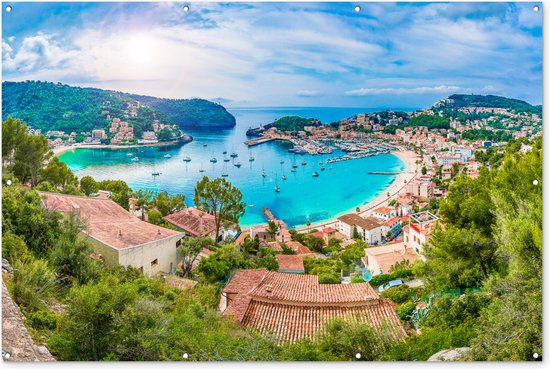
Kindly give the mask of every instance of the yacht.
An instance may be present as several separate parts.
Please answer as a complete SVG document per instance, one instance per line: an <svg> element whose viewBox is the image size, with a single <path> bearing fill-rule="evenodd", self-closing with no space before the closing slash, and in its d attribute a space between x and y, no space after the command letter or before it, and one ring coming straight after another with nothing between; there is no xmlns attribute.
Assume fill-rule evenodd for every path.
<svg viewBox="0 0 550 369"><path fill-rule="evenodd" d="M207 144L203 144L203 147L207 147Z"/></svg>
<svg viewBox="0 0 550 369"><path fill-rule="evenodd" d="M234 158L238 157L238 154L234 152L230 155L233 159Z"/></svg>
<svg viewBox="0 0 550 369"><path fill-rule="evenodd" d="M130 160L133 161L139 161L139 158L136 156L135 156Z"/></svg>
<svg viewBox="0 0 550 369"><path fill-rule="evenodd" d="M286 176L284 175L282 175L282 179L285 180L286 180Z"/></svg>
<svg viewBox="0 0 550 369"><path fill-rule="evenodd" d="M211 160L210 158L210 162L215 163L217 163L217 160L214 156Z"/></svg>
<svg viewBox="0 0 550 369"><path fill-rule="evenodd" d="M280 188L276 185L274 188L275 192L278 192L276 193L280 192Z"/></svg>
<svg viewBox="0 0 550 369"><path fill-rule="evenodd" d="M319 176L318 172L314 172L312 175L312 177L319 177Z"/></svg>
<svg viewBox="0 0 550 369"><path fill-rule="evenodd" d="M223 160L224 162L228 162L231 160L228 158L224 158Z"/></svg>
<svg viewBox="0 0 550 369"><path fill-rule="evenodd" d="M160 176L161 173L159 172L154 172L153 171L152 176Z"/></svg>
<svg viewBox="0 0 550 369"><path fill-rule="evenodd" d="M240 168L242 164L239 162L238 162L234 164L235 167Z"/></svg>
<svg viewBox="0 0 550 369"><path fill-rule="evenodd" d="M320 170L323 171L325 170L325 167L321 167Z"/></svg>
<svg viewBox="0 0 550 369"><path fill-rule="evenodd" d="M126 156L131 156L129 157L133 156L133 153L127 153Z"/></svg>
<svg viewBox="0 0 550 369"><path fill-rule="evenodd" d="M280 164L284 164L284 161L280 161Z"/></svg>
<svg viewBox="0 0 550 369"><path fill-rule="evenodd" d="M223 153L223 155L226 155L227 153L228 152L224 150Z"/></svg>
<svg viewBox="0 0 550 369"><path fill-rule="evenodd" d="M187 156L182 160L185 162L191 162L191 158L188 156Z"/></svg>
<svg viewBox="0 0 550 369"><path fill-rule="evenodd" d="M265 171L262 171L261 175L263 176L261 177L266 177L266 175Z"/></svg>
<svg viewBox="0 0 550 369"><path fill-rule="evenodd" d="M164 158L171 158L171 154L166 154L165 153Z"/></svg>
<svg viewBox="0 0 550 369"><path fill-rule="evenodd" d="M252 156L250 156L249 159L250 162L254 161L256 159Z"/></svg>
<svg viewBox="0 0 550 369"><path fill-rule="evenodd" d="M294 169L291 169L291 172L296 172L296 169L292 168Z"/></svg>
<svg viewBox="0 0 550 369"><path fill-rule="evenodd" d="M307 162L304 161L300 164L304 166L305 165L307 165Z"/></svg>

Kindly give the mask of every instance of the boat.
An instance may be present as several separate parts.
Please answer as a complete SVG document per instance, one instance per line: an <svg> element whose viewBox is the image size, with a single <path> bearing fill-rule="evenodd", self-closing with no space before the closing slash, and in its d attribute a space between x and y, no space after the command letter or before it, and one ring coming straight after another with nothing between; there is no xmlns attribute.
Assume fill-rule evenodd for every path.
<svg viewBox="0 0 550 369"><path fill-rule="evenodd" d="M130 160L133 161L139 161L139 158L136 156L135 156Z"/></svg>
<svg viewBox="0 0 550 369"><path fill-rule="evenodd" d="M165 153L164 158L171 158L171 154L166 154Z"/></svg>
<svg viewBox="0 0 550 369"><path fill-rule="evenodd" d="M239 162L238 162L234 164L235 167L240 168L242 164Z"/></svg>
<svg viewBox="0 0 550 369"><path fill-rule="evenodd" d="M284 164L284 161L280 161L280 164Z"/></svg>
<svg viewBox="0 0 550 369"><path fill-rule="evenodd" d="M320 170L323 171L325 170L325 167L321 167Z"/></svg>
<svg viewBox="0 0 550 369"><path fill-rule="evenodd" d="M238 154L234 152L229 156L233 158L234 158L238 157Z"/></svg>
<svg viewBox="0 0 550 369"><path fill-rule="evenodd" d="M182 160L185 162L190 162L191 160L192 159L188 156L187 156Z"/></svg>
<svg viewBox="0 0 550 369"><path fill-rule="evenodd" d="M298 167L297 165L293 165L292 168L294 168L294 169Z"/></svg>
<svg viewBox="0 0 550 369"><path fill-rule="evenodd" d="M217 159L215 157L211 159L210 158L210 162L215 163L217 163Z"/></svg>
<svg viewBox="0 0 550 369"><path fill-rule="evenodd" d="M261 177L266 177L266 175L265 171L262 171L261 175L263 176Z"/></svg>
<svg viewBox="0 0 550 369"><path fill-rule="evenodd" d="M312 175L312 177L319 177L319 176L318 172L314 172Z"/></svg>
<svg viewBox="0 0 550 369"><path fill-rule="evenodd" d="M294 169L291 169L291 172L296 172L296 169L292 168Z"/></svg>
<svg viewBox="0 0 550 369"><path fill-rule="evenodd" d="M303 166L308 164L304 161L304 162L301 163L302 166L303 164Z"/></svg>
<svg viewBox="0 0 550 369"><path fill-rule="evenodd" d="M224 158L223 160L224 162L228 162L231 160L228 158Z"/></svg>
<svg viewBox="0 0 550 369"><path fill-rule="evenodd" d="M203 144L203 147L207 147L207 144Z"/></svg>
<svg viewBox="0 0 550 369"><path fill-rule="evenodd" d="M286 176L284 175L282 175L282 179L285 180L286 180Z"/></svg>
<svg viewBox="0 0 550 369"><path fill-rule="evenodd" d="M254 161L256 159L252 156L250 156L249 159L250 162Z"/></svg>
<svg viewBox="0 0 550 369"><path fill-rule="evenodd" d="M318 164L321 165L324 163L321 161L319 161Z"/></svg>
<svg viewBox="0 0 550 369"><path fill-rule="evenodd" d="M276 185L274 188L275 192L278 192L276 193L280 192L280 188Z"/></svg>
<svg viewBox="0 0 550 369"><path fill-rule="evenodd" d="M224 177L228 177L228 174L226 173L222 173L221 176Z"/></svg>
<svg viewBox="0 0 550 369"><path fill-rule="evenodd" d="M127 153L126 156L133 156L133 153Z"/></svg>
<svg viewBox="0 0 550 369"><path fill-rule="evenodd" d="M223 155L226 155L227 153L227 151L223 151Z"/></svg>
<svg viewBox="0 0 550 369"><path fill-rule="evenodd" d="M247 206L251 207L254 207L254 204L250 204Z"/></svg>
<svg viewBox="0 0 550 369"><path fill-rule="evenodd" d="M159 172L154 172L153 171L152 176L160 176L161 173Z"/></svg>

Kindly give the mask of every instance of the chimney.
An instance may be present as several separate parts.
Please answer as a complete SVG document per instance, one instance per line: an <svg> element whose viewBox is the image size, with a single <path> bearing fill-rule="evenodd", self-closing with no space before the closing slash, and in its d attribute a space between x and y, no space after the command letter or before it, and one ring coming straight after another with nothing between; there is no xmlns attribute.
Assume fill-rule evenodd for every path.
<svg viewBox="0 0 550 369"><path fill-rule="evenodd" d="M160 235L161 235L160 229L157 229L157 234Z"/></svg>
<svg viewBox="0 0 550 369"><path fill-rule="evenodd" d="M121 237L122 237L122 233L121 229L119 229L118 236Z"/></svg>
<svg viewBox="0 0 550 369"><path fill-rule="evenodd" d="M272 298L272 289L273 289L271 285L266 285L265 290L266 288L266 292L270 298L271 296Z"/></svg>

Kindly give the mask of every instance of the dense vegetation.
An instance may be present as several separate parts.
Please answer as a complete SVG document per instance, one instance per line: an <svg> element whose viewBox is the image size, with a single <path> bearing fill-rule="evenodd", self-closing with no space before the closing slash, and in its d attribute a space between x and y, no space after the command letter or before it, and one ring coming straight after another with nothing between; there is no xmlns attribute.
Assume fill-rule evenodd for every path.
<svg viewBox="0 0 550 369"><path fill-rule="evenodd" d="M537 114L542 115L542 106L540 105L534 106L526 102L521 100L492 95L479 95L455 94L448 97L451 102L445 104L446 107L454 108L467 107L465 106L480 107L507 108L515 111L519 113Z"/></svg>
<svg viewBox="0 0 550 369"><path fill-rule="evenodd" d="M285 131L303 131L305 126L317 126L321 124L317 119L311 118L304 118L297 116L286 116L276 120L276 121L270 124L268 128L272 126L277 128L278 130Z"/></svg>
<svg viewBox="0 0 550 369"><path fill-rule="evenodd" d="M181 127L192 126L235 126L235 118L220 105L201 99L180 100L155 98L93 88L83 88L70 86L57 83L34 81L24 82L2 82L2 119L6 120L9 115L27 122L32 128L46 130L60 130L69 133L73 131L81 132L107 128L108 124L105 111L109 111L110 117L117 117L132 123L138 136L145 130L150 130L153 120L157 119L162 123L175 123ZM138 109L136 117L125 117L123 112L126 108L127 102L137 100L149 106Z"/></svg>

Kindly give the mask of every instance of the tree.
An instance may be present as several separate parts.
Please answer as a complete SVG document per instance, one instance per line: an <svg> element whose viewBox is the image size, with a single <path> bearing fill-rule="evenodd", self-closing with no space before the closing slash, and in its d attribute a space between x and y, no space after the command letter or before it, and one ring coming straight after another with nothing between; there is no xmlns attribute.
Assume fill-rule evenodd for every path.
<svg viewBox="0 0 550 369"><path fill-rule="evenodd" d="M274 221L270 221L268 222L267 233L271 235L272 238L274 238L280 228L279 224L278 224Z"/></svg>
<svg viewBox="0 0 550 369"><path fill-rule="evenodd" d="M19 146L26 134L27 125L21 123L20 119L13 119L10 115L2 125L2 161L8 161L10 166L12 165L13 161L13 156L15 151Z"/></svg>
<svg viewBox="0 0 550 369"><path fill-rule="evenodd" d="M306 226L309 233L309 228L311 225L311 223L309 219L306 220Z"/></svg>
<svg viewBox="0 0 550 369"><path fill-rule="evenodd" d="M239 218L244 214L245 204L242 200L242 194L239 189L234 186L223 178L217 178L211 181L206 175L196 184L194 196L194 202L197 208L206 212L214 216L215 224L215 245L219 240L221 227L223 223L233 223L238 224Z"/></svg>
<svg viewBox="0 0 550 369"><path fill-rule="evenodd" d="M150 209L147 213L148 222L156 225L160 225L164 220L161 212L155 209Z"/></svg>
<svg viewBox="0 0 550 369"><path fill-rule="evenodd" d="M110 198L115 202L127 210L129 210L129 200L132 193L132 189L128 185L127 183L121 180L105 180L97 183L100 190L110 191L112 193Z"/></svg>
<svg viewBox="0 0 550 369"><path fill-rule="evenodd" d="M16 303L24 308L26 312L31 312L45 309L47 305L47 301L55 289L55 275L45 260L31 258L25 260L17 260L13 265L13 275L10 287L12 297Z"/></svg>
<svg viewBox="0 0 550 369"><path fill-rule="evenodd" d="M137 197L136 206L140 209L141 213L141 219L145 221L145 210L149 208L150 204L150 200L153 195L153 191L140 189L135 193L136 199Z"/></svg>
<svg viewBox="0 0 550 369"><path fill-rule="evenodd" d="M207 248L213 244L211 237L193 237L184 239L178 249L178 253L182 260L182 268L184 277L190 274L192 268L200 253L203 248Z"/></svg>
<svg viewBox="0 0 550 369"><path fill-rule="evenodd" d="M14 165L13 170L15 174L22 183L25 183L30 180L30 184L34 187L38 184L38 180L39 170L42 168L44 164L53 154L49 149L47 139L43 136L38 136L26 135L21 141L20 145L16 148L14 158Z"/></svg>
<svg viewBox="0 0 550 369"><path fill-rule="evenodd" d="M69 285L75 282L82 284L86 283L91 279L97 277L100 271L100 265L98 261L93 260L90 256L93 251L93 249L89 241L79 233L85 228L84 222L75 215L70 215L63 223L61 235L55 244L49 256L52 265L55 269L65 285Z"/></svg>
<svg viewBox="0 0 550 369"><path fill-rule="evenodd" d="M77 181L76 177L68 167L67 165L59 160L58 157L55 157L50 160L45 168L40 168L39 173L39 178L40 182L47 181L51 184L56 187L60 187L64 189L68 185L76 185Z"/></svg>
<svg viewBox="0 0 550 369"><path fill-rule="evenodd" d="M424 165L421 169L421 171L422 175L426 175L427 173L427 169Z"/></svg>
<svg viewBox="0 0 550 369"><path fill-rule="evenodd" d="M181 194L177 194L173 196L169 196L167 192L163 191L158 193L151 201L151 205L157 208L158 211L164 216L178 212L186 207L185 202L185 195Z"/></svg>
<svg viewBox="0 0 550 369"><path fill-rule="evenodd" d="M80 181L80 188L84 193L86 196L90 196L91 194L95 193L99 190L99 186L98 182L96 182L94 178L90 176L84 176Z"/></svg>

